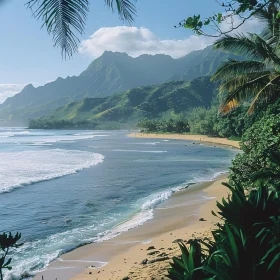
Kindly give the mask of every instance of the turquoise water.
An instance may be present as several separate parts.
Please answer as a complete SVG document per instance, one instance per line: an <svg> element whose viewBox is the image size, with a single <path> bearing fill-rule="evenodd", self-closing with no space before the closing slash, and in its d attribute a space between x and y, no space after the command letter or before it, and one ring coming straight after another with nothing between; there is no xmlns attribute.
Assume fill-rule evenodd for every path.
<svg viewBox="0 0 280 280"><path fill-rule="evenodd" d="M153 217L153 209L161 202L167 199L172 193L192 183L214 179L217 175L226 171L237 151L233 149L211 147L180 140L140 139L126 137L127 132L105 131L51 131L1 128L0 133L0 209L1 231L21 232L24 245L13 253L13 270L5 275L5 279L18 279L23 276L31 276L43 269L53 260L61 254L87 242L97 242L114 237L122 232L140 225ZM116 231L114 227L120 223L133 217L135 218Z"/></svg>

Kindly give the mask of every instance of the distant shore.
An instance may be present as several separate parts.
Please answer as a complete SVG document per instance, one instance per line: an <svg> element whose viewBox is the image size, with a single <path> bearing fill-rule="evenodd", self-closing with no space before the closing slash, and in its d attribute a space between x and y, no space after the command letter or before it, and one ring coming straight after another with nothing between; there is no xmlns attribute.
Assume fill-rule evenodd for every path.
<svg viewBox="0 0 280 280"><path fill-rule="evenodd" d="M129 137L146 138L150 138L171 139L175 139L191 141L198 141L204 143L210 143L220 145L224 145L234 147L239 149L240 147L239 141L231 140L224 138L214 137L210 137L203 135L196 135L176 134L166 134L146 133L131 133L130 132Z"/></svg>

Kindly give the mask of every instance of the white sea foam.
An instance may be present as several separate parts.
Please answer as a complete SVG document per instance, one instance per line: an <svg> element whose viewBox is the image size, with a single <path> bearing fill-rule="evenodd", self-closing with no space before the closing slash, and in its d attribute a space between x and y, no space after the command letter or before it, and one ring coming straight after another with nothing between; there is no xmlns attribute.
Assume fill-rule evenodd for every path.
<svg viewBox="0 0 280 280"><path fill-rule="evenodd" d="M17 152L1 152L0 155L1 160L0 163L0 182L1 180L0 192L6 192L11 190L14 188L30 184L37 182L49 180L71 174L83 169L88 168L102 162L104 160L104 156L100 154L82 151L57 149L51 150L29 150Z"/></svg>
<svg viewBox="0 0 280 280"><path fill-rule="evenodd" d="M1 143L10 143L11 139L16 139L18 143L23 144L28 144L28 145L40 143L40 144L49 143L53 143L67 141L69 142L79 140L90 139L98 137L103 137L110 136L107 134L97 134L93 132L82 133L70 134L55 134L54 132L50 131L14 131L10 131L0 132L0 139Z"/></svg>

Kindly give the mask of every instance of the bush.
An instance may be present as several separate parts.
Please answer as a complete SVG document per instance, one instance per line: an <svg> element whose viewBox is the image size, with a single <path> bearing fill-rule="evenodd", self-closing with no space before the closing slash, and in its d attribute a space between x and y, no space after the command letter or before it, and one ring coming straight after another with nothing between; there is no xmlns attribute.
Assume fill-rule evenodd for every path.
<svg viewBox="0 0 280 280"><path fill-rule="evenodd" d="M270 170L270 176L266 178L270 185L274 187L279 186L280 178L280 166L275 162L274 158L279 156L280 138L280 114L267 114L249 128L244 134L241 141L241 149L243 153L238 154L234 160L231 168L230 169L230 180L239 184L246 188L252 187L255 181L257 174L264 173Z"/></svg>
<svg viewBox="0 0 280 280"><path fill-rule="evenodd" d="M190 247L188 248L180 244L182 255L178 258L174 256L172 266L168 271L168 277L173 280L186 279L198 280L203 279L235 280L244 279L256 280L271 279L279 279L280 275L280 201L279 191L271 190L263 184L258 185L247 195L241 185L235 184L235 186L227 185L231 192L231 194L227 199L223 199L221 203L217 202L219 216L223 222L212 233L213 239L193 240L189 241Z"/></svg>

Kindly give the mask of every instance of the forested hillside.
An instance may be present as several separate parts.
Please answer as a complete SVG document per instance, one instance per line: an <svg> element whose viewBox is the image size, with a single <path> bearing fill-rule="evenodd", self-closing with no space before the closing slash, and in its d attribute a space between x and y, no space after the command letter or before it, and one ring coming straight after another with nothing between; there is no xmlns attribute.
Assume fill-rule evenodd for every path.
<svg viewBox="0 0 280 280"><path fill-rule="evenodd" d="M59 108L55 111L47 116L30 122L30 127L35 128L59 128L67 126L72 127L93 127L97 126L102 129L106 123L117 122L120 124L115 128L124 127L127 123L135 125L137 121L143 118L155 119L158 118L177 117L195 107L209 107L213 98L216 93L216 84L211 82L209 76L197 78L189 82L183 81L169 82L157 85L134 88L125 92L120 94L116 94L106 98L86 98L80 101L71 103L65 106Z"/></svg>

